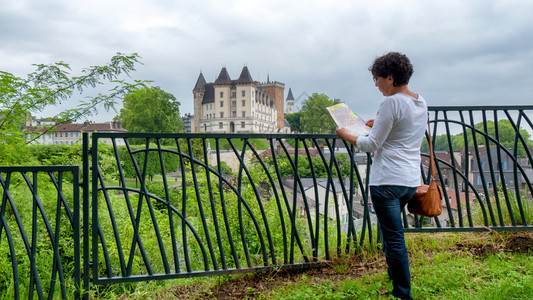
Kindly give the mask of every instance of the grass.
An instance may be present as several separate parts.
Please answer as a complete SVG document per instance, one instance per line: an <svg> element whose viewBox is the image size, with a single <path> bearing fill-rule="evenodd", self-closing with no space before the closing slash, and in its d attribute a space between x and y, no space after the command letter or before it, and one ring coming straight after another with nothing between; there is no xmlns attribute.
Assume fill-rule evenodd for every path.
<svg viewBox="0 0 533 300"><path fill-rule="evenodd" d="M533 232L507 233L487 232L476 233L408 234L406 240L411 260L412 294L415 299L533 299ZM368 253L358 256L336 258L328 267L297 272L288 271L168 281L155 288L155 283L144 283L153 286L148 290L122 295L121 299L311 299L392 299L387 292L392 290L392 285L387 276L385 263L382 253Z"/></svg>

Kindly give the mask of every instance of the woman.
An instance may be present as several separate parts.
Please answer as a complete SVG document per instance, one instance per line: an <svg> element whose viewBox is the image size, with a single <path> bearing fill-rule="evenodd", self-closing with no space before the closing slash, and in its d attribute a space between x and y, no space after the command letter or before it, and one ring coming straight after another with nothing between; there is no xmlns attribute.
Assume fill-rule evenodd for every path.
<svg viewBox="0 0 533 300"><path fill-rule="evenodd" d="M383 243L389 274L393 282L393 288L392 295L398 298L411 299L408 256L405 244L401 214L408 200L412 198L421 181L420 168L420 148L427 124L427 106L425 101L420 95L408 89L408 83L413 71L412 65L406 55L394 51L375 59L370 69L376 86L385 97L380 106L375 119L371 119L366 124L372 128L368 136L356 136L351 134L344 128L337 129L336 133L338 137L349 142L362 151L375 153L369 181L372 202L375 209L383 236Z"/></svg>

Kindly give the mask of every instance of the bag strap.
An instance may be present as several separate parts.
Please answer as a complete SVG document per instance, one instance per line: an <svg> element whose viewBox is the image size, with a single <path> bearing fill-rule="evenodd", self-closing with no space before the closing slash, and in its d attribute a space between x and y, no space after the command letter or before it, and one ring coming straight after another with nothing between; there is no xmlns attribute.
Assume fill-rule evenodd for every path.
<svg viewBox="0 0 533 300"><path fill-rule="evenodd" d="M430 156L430 168L431 174L433 179L435 179L435 168L436 168L434 160L433 146L432 143L430 126L429 119L429 115L428 117L428 123L427 121L428 127L428 137Z"/></svg>

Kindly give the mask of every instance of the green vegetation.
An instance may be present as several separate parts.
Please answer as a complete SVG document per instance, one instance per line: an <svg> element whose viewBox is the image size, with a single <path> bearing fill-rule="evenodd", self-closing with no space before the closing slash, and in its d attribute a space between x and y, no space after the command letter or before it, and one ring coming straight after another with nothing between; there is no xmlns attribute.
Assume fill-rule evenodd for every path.
<svg viewBox="0 0 533 300"><path fill-rule="evenodd" d="M232 182L237 191L224 182L220 191L218 178L213 173L207 176L205 167L195 164L196 181L191 175L193 165L185 158L185 178L174 175L166 180L170 185L167 198L157 152L151 152L148 161L146 189L150 195L150 207L139 193L129 192L129 203L121 190L110 190L107 194L99 193L99 221L101 228L101 236L106 242L109 259L107 264L103 252L99 254L99 271L101 276L121 275L120 254L128 256L135 231L128 210L141 212L138 232L154 273L165 273L177 263L172 256L172 234L177 238L176 244L181 245L183 236L188 244L186 256L183 248L178 249L179 264L183 271L187 254L191 270L201 271L208 265L211 270L216 262L220 268L225 262L227 267L246 266L247 254L252 265L258 265L274 263L270 252L276 255L276 264L287 261L284 251L285 238L291 227L286 206L271 195L263 201L256 201L256 192L268 194L268 187L260 184L269 181L261 164L248 164L251 178L243 174L241 185ZM268 274L242 275L167 281L115 284L94 287L92 296L96 298L144 297L204 299L234 293L236 299L244 297L264 299L303 299L312 296L322 299L386 299L391 286L387 279L383 256L365 244L364 249L352 249L347 256L335 250L345 248L347 241L345 234L338 242L334 221L328 224L328 244L322 239L315 247L304 246L302 250L296 245L294 261L301 262L304 254L310 256L316 248L320 259L324 258L327 248L331 256L332 266L302 273L281 271ZM512 247L513 234L408 234L408 246L412 257L413 295L417 298L465 299L472 294L480 299L513 298L531 298L532 266L529 254L519 253L530 246ZM81 152L79 145L65 146L41 146L27 147L34 162L46 164L64 162L79 164ZM103 175L101 184L105 186L122 186L116 170L115 153L109 145L99 144L100 168ZM60 218L60 249L66 272L64 277L71 278L72 250L72 237L67 217ZM40 271L48 275L41 278L43 286L49 286L51 263L50 241L39 241L37 261ZM56 198L53 186L42 177L38 185L41 192L40 199L50 199L44 208L51 224L55 224ZM13 295L11 260L0 260L0 297L9 298ZM183 230L180 219L175 213L172 224L166 199L181 212L186 198L187 220L199 236L194 236L191 229ZM22 216L23 228L32 228L32 201L17 201L17 210ZM136 243L135 257L131 266L131 275L146 274L146 269ZM12 183L14 197L31 198L21 178L13 178ZM126 177L130 177L129 155L123 145L118 150ZM304 237L310 237L312 233L308 228L308 218L297 218L296 229ZM19 274L23 283L29 282L29 263L22 259L19 263ZM164 165L173 169L180 166L179 156L163 157ZM0 237L0 253L9 258L10 250L4 234ZM19 257L23 257L24 246L16 231L12 231ZM14 209L8 204L5 215L11 229L17 227L13 220ZM145 146L137 145L132 148L141 151L134 155L139 165L143 165ZM205 246L211 242L215 252L214 256L202 254L201 244ZM302 174L311 168L303 164L307 159L299 158ZM287 162L280 157L278 164L280 170L285 170ZM346 156L338 155L339 166L346 164ZM74 288L70 281L66 288L67 294L72 294ZM274 175L272 163L266 160L269 173ZM126 186L133 188L138 185L127 179ZM41 236L47 232L40 228L36 235ZM228 241L230 232L234 241L233 247ZM483 298L486 292L496 296L492 298ZM322 225L319 234L323 237L326 233ZM223 241L220 245L215 237L219 234ZM244 208L240 199L247 201L248 208ZM324 163L311 160L314 167ZM114 225L110 217L110 207L113 211ZM162 248L167 254L166 261L162 257ZM530 241L531 235L525 234L526 241ZM524 209L531 212L529 203ZM66 193L66 199L71 199L71 194ZM157 145L151 144L150 148L157 149ZM224 211L221 206L223 198L225 205ZM215 220L220 232L216 233ZM223 221L225 211L228 222ZM215 211L210 203L216 203ZM268 222L270 233L265 229ZM155 234L156 225L160 233ZM290 175L290 169L283 176ZM56 286L56 296L60 292ZM265 259L264 248L268 253ZM233 286L230 291L224 289Z"/></svg>
<svg viewBox="0 0 533 300"><path fill-rule="evenodd" d="M87 97L74 108L59 111L52 119L58 124L72 122L96 113L97 108L102 106L107 110L114 109L117 100L127 93L145 85L148 82L135 80L131 82L121 78L135 71L135 65L140 63L140 57L136 54L126 55L119 53L111 58L111 62L102 66L94 66L81 70L81 76L71 76L71 68L67 63L60 62L48 65L40 64L35 65L36 70L24 78L18 77L8 72L0 70L0 141L0 165L27 164L31 162L25 154L24 147L40 135L49 131L53 132L54 127L46 128L36 128L32 131L23 126L31 114L41 111L48 107L64 104L76 93L82 93L85 89L110 84L110 90L105 93L100 93L95 96Z"/></svg>
<svg viewBox="0 0 533 300"><path fill-rule="evenodd" d="M292 113L288 114L285 114L285 118L289 124L292 132L296 132L297 133L302 132L301 119L301 117L303 113L300 111Z"/></svg>
<svg viewBox="0 0 533 300"><path fill-rule="evenodd" d="M299 119L300 123L301 131L309 133L334 133L337 127L326 108L327 107L342 102L338 99L330 99L324 94L313 93L303 104L300 112L301 114Z"/></svg>
<svg viewBox="0 0 533 300"><path fill-rule="evenodd" d="M265 150L270 148L270 145L265 139L255 138L248 140L251 145L257 150ZM219 149L224 150L231 150L232 148L228 140L226 139L219 139ZM235 147L238 151L242 151L244 143L244 139L232 139L231 141ZM216 150L216 143L215 139L208 139L211 149ZM251 148L247 145L247 151Z"/></svg>
<svg viewBox="0 0 533 300"><path fill-rule="evenodd" d="M180 104L173 95L164 91L158 87L145 87L140 89L134 90L125 95L123 102L124 107L120 112L120 117L123 123L123 127L130 132L178 132L182 130L183 126L183 121L180 117L179 108ZM173 141L167 141L170 143Z"/></svg>
<svg viewBox="0 0 533 300"><path fill-rule="evenodd" d="M121 275L123 270L122 255L127 258L135 233L130 212L140 212L138 233L145 253L150 257L150 268L155 273L169 273L177 263L180 268L201 271L207 267L211 269L225 265L229 268L248 265L255 266L267 263L277 264L293 260L297 262L303 261L303 256L312 256L315 250L321 256L336 249L344 249L348 239L336 239L335 222L330 222L327 234L322 225L318 233L321 237L329 235L328 244L321 238L319 243L311 247L298 241L290 258L285 250L291 242L288 232L293 227L290 222L287 204L268 193L270 182L262 165L254 162L248 165L249 174L245 174L238 180L229 178L220 186L218 177L212 173L207 176L205 167L197 162L193 165L186 154L183 164L185 177L178 177L182 174L180 156L169 152L162 152L164 169L175 174L166 181L172 186L164 186L162 167L155 143L147 146L150 150L145 168L146 146L137 145L131 146L138 169L133 168L132 157L124 146L118 146L116 153L110 145L100 143L98 147L99 167L102 175L98 186L114 188L99 194L99 211L100 239L105 242L107 253L99 252L99 274L104 277ZM81 164L81 145L30 145L27 154L35 164ZM16 211L24 215L21 226L26 231L12 231L17 251L24 249L22 236L26 234L31 241L34 237L46 235L47 229L39 226L35 233L28 232L28 228L32 228L32 213L33 205L31 201L16 200L8 205L5 213L7 220L13 220ZM66 204L56 205L57 196L53 195L54 189L50 181L38 184L40 192L48 195L39 195L51 208L46 210L46 216L36 216L39 225L47 219L53 224L57 216L52 209ZM3 270L4 297L13 296L12 266L10 260L2 260L0 264L0 270ZM31 199L30 191L21 178L12 178L10 192L14 199ZM63 216L62 222L56 229L67 233L59 239L59 248L72 250L71 226ZM317 233L309 229L310 219L298 218L293 226L302 239ZM132 275L146 274L145 262L136 250L130 269ZM26 271L30 265L21 253L16 256L25 261L18 264L20 282L28 283L31 272ZM148 180L145 184L150 200L145 202L145 194L131 190L125 194L123 188L137 189L137 181L144 177ZM38 257L39 272L46 272L50 269L50 259L54 255L46 255ZM94 293L96 297L108 298L114 288L97 286ZM188 226L183 228L179 214L173 213L169 218L169 204L178 211L186 211ZM7 255L11 252L8 241L0 239L0 252ZM120 159L126 182L122 182L117 165L116 154ZM121 284L116 289L135 291L136 284ZM71 266L72 256L71 252L61 255L66 264ZM53 276L41 277L41 286L49 286ZM178 262L172 255L174 245L180 245L186 242L188 247L177 247ZM45 239L40 242L40 249L51 248L50 241ZM192 148L195 157L202 156L203 148ZM230 176L232 170L223 163L220 168ZM279 181L267 161L268 172L274 175L274 185ZM73 271L71 267L65 270L65 277L71 277ZM217 254L204 253L208 244ZM65 176L63 186L66 188L72 184ZM13 221L9 221L9 228L20 227ZM74 286L66 287L68 295L72 293ZM312 220L323 225L324 220ZM216 236L221 236L222 240L218 244ZM172 243L171 236L178 240ZM141 245L135 243L138 251ZM60 292L57 286L55 296ZM228 243L231 238L235 243ZM41 253L49 253L42 249ZM67 205L72 208L71 202Z"/></svg>
<svg viewBox="0 0 533 300"><path fill-rule="evenodd" d="M500 144L507 149L515 149L515 144L516 132L513 126L509 120L504 119L497 122L498 128L498 135L496 135L496 122L488 120L486 131L482 122L475 124L476 136L475 134L477 145L487 145L487 137L489 141L488 145L496 145L495 141L497 136ZM435 151L450 151L450 146L447 134L443 134L434 137ZM464 133L453 135L450 136L451 146L454 151L458 151L464 147L465 143L465 138ZM533 141L531 140L531 136L525 129L520 128L519 133L523 138L527 147L529 148L533 147ZM526 157L526 149L520 140L518 140L517 153L517 157ZM467 130L466 140L469 145L473 145L474 142L472 130ZM424 152L429 152L429 147L426 140L424 142L421 149Z"/></svg>
<svg viewBox="0 0 533 300"><path fill-rule="evenodd" d="M513 224L511 217L512 216L517 225L533 224L533 203L527 195L530 194L528 190L524 190L520 196L520 203L517 198L515 191L508 189L504 190L501 184L498 184L497 189L498 191L496 195L490 193L489 197L485 197L484 201L490 201L490 206L485 203L483 207L476 202L472 209L472 215L474 226L498 225L502 225L502 223L509 226ZM487 214L488 224L484 224L485 216ZM494 224L491 220L491 216L494 216ZM501 218L498 212L498 208L501 213ZM506 199L507 196L508 202Z"/></svg>
<svg viewBox="0 0 533 300"><path fill-rule="evenodd" d="M412 292L414 299L533 299L533 232L506 233L486 232L475 233L407 234L406 239L411 261ZM158 284L140 285L124 299L140 299L145 298L170 299L174 298L187 299L382 299L394 299L389 293L393 288L387 274L385 261L382 253L365 252L356 256L334 258L329 266L300 272L287 272L283 271L244 275L236 275L199 279L177 280ZM115 296L123 295L118 292Z"/></svg>

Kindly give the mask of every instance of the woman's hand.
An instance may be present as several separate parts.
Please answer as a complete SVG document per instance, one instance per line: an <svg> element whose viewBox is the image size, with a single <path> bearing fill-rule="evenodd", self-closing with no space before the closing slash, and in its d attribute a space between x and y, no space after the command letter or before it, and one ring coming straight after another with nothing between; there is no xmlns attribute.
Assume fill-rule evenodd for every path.
<svg viewBox="0 0 533 300"><path fill-rule="evenodd" d="M369 127L373 127L374 121L376 119L370 119L364 124Z"/></svg>
<svg viewBox="0 0 533 300"><path fill-rule="evenodd" d="M346 128L338 128L337 130L336 128L336 133L339 138L347 141L356 146L357 136L350 134Z"/></svg>

